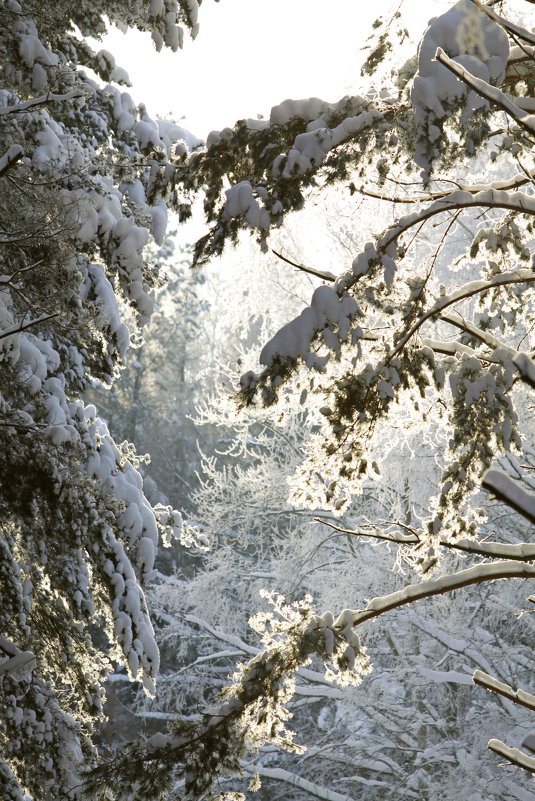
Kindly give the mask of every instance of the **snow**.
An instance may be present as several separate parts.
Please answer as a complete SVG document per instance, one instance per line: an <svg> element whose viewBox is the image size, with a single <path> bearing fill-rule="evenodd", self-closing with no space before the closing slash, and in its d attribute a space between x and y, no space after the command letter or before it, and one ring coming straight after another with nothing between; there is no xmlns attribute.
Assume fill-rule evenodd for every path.
<svg viewBox="0 0 535 801"><path fill-rule="evenodd" d="M226 199L222 215L225 220L243 216L251 228L262 228L266 231L269 227L270 214L266 209L262 209L253 194L253 190L249 181L242 181L225 191Z"/></svg>
<svg viewBox="0 0 535 801"><path fill-rule="evenodd" d="M318 127L296 136L292 148L288 153L277 156L273 164L273 177L278 178L290 178L296 175L303 175L314 168L321 165L329 151L356 135L364 128L370 127L384 116L378 111L372 110L364 112L357 116L347 118L335 128Z"/></svg>
<svg viewBox="0 0 535 801"><path fill-rule="evenodd" d="M39 144L33 153L32 160L36 166L41 166L50 161L56 161L65 156L63 145L58 135L60 129L52 120L41 132L40 130L36 135L36 139Z"/></svg>
<svg viewBox="0 0 535 801"><path fill-rule="evenodd" d="M355 300L345 293L341 297L330 287L323 285L314 290L310 306L304 309L300 315L281 329L277 333L264 347L260 355L260 363L270 368L277 359L284 364L302 358L307 365L321 371L326 363L325 358L319 356L310 349L314 336L332 324L338 326L337 341L346 341L351 323L358 310Z"/></svg>
<svg viewBox="0 0 535 801"><path fill-rule="evenodd" d="M22 34L19 39L19 52L23 62L28 68L33 68L35 61L45 66L58 66L58 59L57 55L48 50L42 43L37 36L30 34Z"/></svg>
<svg viewBox="0 0 535 801"><path fill-rule="evenodd" d="M460 0L451 9L431 22L421 41L418 53L418 70L414 79L411 95L420 140L416 148L415 160L424 170L424 177L430 166L427 141L436 142L435 154L437 154L438 140L441 135L440 125L447 116L449 107L457 100L463 99L464 105L463 117L467 118L486 101L460 81L442 64L434 59L439 48L446 52L451 59L487 84L491 81L499 83L503 80L509 52L508 37L504 30L468 0Z"/></svg>
<svg viewBox="0 0 535 801"><path fill-rule="evenodd" d="M269 121L270 125L284 125L295 117L299 117L305 121L317 120L323 113L333 108L332 104L329 104L315 97L298 100L287 99L271 109Z"/></svg>
<svg viewBox="0 0 535 801"><path fill-rule="evenodd" d="M524 490L518 482L512 480L510 477L500 470L493 469L487 471L484 476L482 483L483 487L497 495L499 499L511 506L518 512L526 517L531 521L535 521L535 495Z"/></svg>
<svg viewBox="0 0 535 801"><path fill-rule="evenodd" d="M506 744L497 739L494 738L488 741L488 748L511 762L520 766L533 773L535 773L535 758L529 756L518 749L507 746Z"/></svg>
<svg viewBox="0 0 535 801"><path fill-rule="evenodd" d="M535 386L535 363L527 353L522 352L515 355L512 360L522 376L527 382L533 386Z"/></svg>

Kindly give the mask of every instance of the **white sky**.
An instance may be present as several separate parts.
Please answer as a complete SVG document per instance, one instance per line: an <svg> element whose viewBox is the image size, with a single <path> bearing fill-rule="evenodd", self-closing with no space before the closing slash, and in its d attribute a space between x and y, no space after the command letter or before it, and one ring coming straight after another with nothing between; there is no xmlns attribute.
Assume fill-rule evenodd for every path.
<svg viewBox="0 0 535 801"><path fill-rule="evenodd" d="M171 116L203 139L211 130L233 125L237 119L269 114L271 107L285 99L316 96L328 101L334 101L353 91L359 79L359 68L366 56L360 50L371 32L372 22L380 15L390 16L400 5L399 0L285 0L204 0L199 14L200 33L194 42L185 34L184 49L176 53L164 50L156 54L149 35L130 30L125 36L116 30L101 43L94 44L97 49L104 47L113 53L118 64L126 69L133 84L130 92L136 102L145 102L151 116ZM403 0L402 10L416 31L423 31L429 18L443 12L454 0Z"/></svg>

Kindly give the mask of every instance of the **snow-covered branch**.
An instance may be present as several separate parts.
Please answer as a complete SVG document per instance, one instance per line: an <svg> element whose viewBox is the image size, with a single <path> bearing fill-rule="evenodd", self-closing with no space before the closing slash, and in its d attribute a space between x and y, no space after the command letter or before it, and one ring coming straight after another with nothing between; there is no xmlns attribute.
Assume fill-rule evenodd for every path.
<svg viewBox="0 0 535 801"><path fill-rule="evenodd" d="M493 738L488 743L488 748L500 756L506 758L509 762L530 772L535 774L535 758L529 756L518 749L510 747L501 741Z"/></svg>
<svg viewBox="0 0 535 801"><path fill-rule="evenodd" d="M418 212L402 217L381 236L377 244L377 249L382 252L388 252L389 248L408 230L433 217L444 212L474 207L500 208L532 215L535 215L535 199L530 195L520 192L510 192L492 187L473 194L466 190L455 190L435 201Z"/></svg>
<svg viewBox="0 0 535 801"><path fill-rule="evenodd" d="M275 768L265 767L261 765L255 765L254 772L261 777L278 781L283 782L306 792L322 801L349 801L349 796L335 791L304 778L294 773L282 768ZM250 773L254 773L244 764L241 766Z"/></svg>
<svg viewBox="0 0 535 801"><path fill-rule="evenodd" d="M333 281L337 278L333 273L326 271L322 271L315 268L307 267L296 263L275 250L272 249L273 254L286 263L302 271L313 275L327 281Z"/></svg>
<svg viewBox="0 0 535 801"><path fill-rule="evenodd" d="M479 670L476 670L472 677L475 684L479 685L492 692L494 692L507 698L515 703L535 711L535 695L520 689L515 690L510 686Z"/></svg>
<svg viewBox="0 0 535 801"><path fill-rule="evenodd" d="M351 625L356 626L371 619L378 617L388 611L435 595L447 593L470 585L507 578L535 578L535 565L527 564L521 566L505 561L488 564L480 564L457 573L443 576L437 579L410 585L399 591L371 600L364 610L345 610L337 621L336 626L346 625L351 619Z"/></svg>
<svg viewBox="0 0 535 801"><path fill-rule="evenodd" d="M448 57L442 49L438 48L436 55L436 59L467 85L483 97L496 105L504 111L511 117L525 130L531 134L535 134L535 122L532 115L528 113L514 103L510 97L496 87L492 86L483 80L475 76L458 63Z"/></svg>
<svg viewBox="0 0 535 801"><path fill-rule="evenodd" d="M535 559L535 544L525 542L517 544L509 544L485 541L481 542L477 542L465 539L462 539L455 542L441 541L442 546L447 548L494 558L507 559L518 561L530 561Z"/></svg>
<svg viewBox="0 0 535 801"><path fill-rule="evenodd" d="M19 145L16 144L11 146L7 152L0 159L0 176L6 172L22 157L23 153L23 148Z"/></svg>
<svg viewBox="0 0 535 801"><path fill-rule="evenodd" d="M437 299L433 305L416 321L389 356L390 360L400 352L412 337L427 320L438 314L442 315L444 309L458 302L489 291L497 287L520 283L531 283L535 281L535 273L531 270L524 269L514 271L510 273L501 273L494 276L489 281L471 281L449 295L445 295Z"/></svg>
<svg viewBox="0 0 535 801"><path fill-rule="evenodd" d="M519 513L531 522L535 524L535 496L522 488L517 482L513 481L510 477L500 470L493 469L487 471L484 476L482 482L483 488L493 493L496 498L509 506Z"/></svg>
<svg viewBox="0 0 535 801"><path fill-rule="evenodd" d="M76 98L83 97L84 93L80 89L75 89L64 94L56 94L52 92L48 92L44 95L22 102L12 106L0 106L0 116L5 116L10 114L28 111L36 107L52 102L68 101Z"/></svg>

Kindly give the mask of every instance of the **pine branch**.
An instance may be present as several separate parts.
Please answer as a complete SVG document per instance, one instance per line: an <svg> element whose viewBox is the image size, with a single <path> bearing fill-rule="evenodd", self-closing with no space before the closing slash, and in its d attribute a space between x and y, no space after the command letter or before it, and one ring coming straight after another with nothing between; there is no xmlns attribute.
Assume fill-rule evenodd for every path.
<svg viewBox="0 0 535 801"><path fill-rule="evenodd" d="M36 107L52 102L56 102L74 99L80 97L84 97L84 93L79 88L65 94L56 94L49 91L47 94L26 101L13 106L0 106L0 116L27 111Z"/></svg>
<svg viewBox="0 0 535 801"><path fill-rule="evenodd" d="M459 64L448 57L442 48L438 48L435 56L436 60L442 64L454 74L458 78L480 95L500 108L516 121L522 128L531 134L535 134L535 123L533 120L533 116L517 106L506 94L496 87L490 85L481 79L475 76Z"/></svg>

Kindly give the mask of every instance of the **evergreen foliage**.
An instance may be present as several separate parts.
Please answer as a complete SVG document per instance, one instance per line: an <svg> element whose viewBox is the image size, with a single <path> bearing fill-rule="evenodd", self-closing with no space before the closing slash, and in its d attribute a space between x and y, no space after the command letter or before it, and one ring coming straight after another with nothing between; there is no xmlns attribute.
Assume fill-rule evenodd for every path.
<svg viewBox="0 0 535 801"><path fill-rule="evenodd" d="M174 123L154 120L113 84L97 85L83 70L91 67L102 80L126 85L129 79L106 50L95 54L81 37L102 35L106 21L150 32L157 48L181 46L183 24L196 36L199 0L69 3L7 0L0 9L0 172L2 212L0 298L0 521L0 683L1 791L6 801L75 798L88 794L100 799L212 798L241 769L247 753L268 744L295 753L301 750L287 724L297 676L314 659L332 682L357 686L375 662L372 650L362 645L357 627L418 600L505 578L534 578L535 554L532 544L489 541L478 492L481 487L534 523L535 500L522 453L529 443L529 419L521 438L522 398L535 383L533 352L533 138L534 34L511 20L520 2L504 16L477 0L461 0L428 26L415 59L395 68L389 85L334 103L286 100L272 110L269 120L245 120L200 142ZM351 507L383 470L382 438L388 425L447 426L447 444L437 456L441 475L425 513L409 524L399 521L345 534L387 539L422 578L352 609L318 610L309 596L285 600L276 589L265 596L271 605L252 619L263 646L240 665L215 708L171 721L168 733L159 733L106 761L98 761L93 735L102 711L105 681L117 663L153 693L160 659L143 589L152 577L159 532L165 545L180 533L180 517L169 507L152 508L145 497L134 446L115 443L95 408L82 400L96 380L104 387L117 380L131 341L139 346L162 276L146 255L150 238L162 245L169 209L185 220L200 192L210 230L195 246L194 263L201 265L249 230L265 249L273 231L313 193L332 189L395 204L402 213L384 232L371 236L339 276L313 266L302 268L322 280L307 307L263 345L258 365L241 376L238 400L243 408L260 404L283 417L296 375L322 419L300 445L291 484L292 511L329 509L329 523ZM474 682L533 710L535 698L478 669ZM493 738L490 749L533 773L534 758ZM392 50L382 29L363 71L370 75ZM337 794L299 777L294 782L301 790L335 801ZM451 550L470 554L468 565L437 577L434 570L451 568ZM457 228L470 231L470 241L448 247ZM508 458L508 472L494 469L497 456Z"/></svg>

